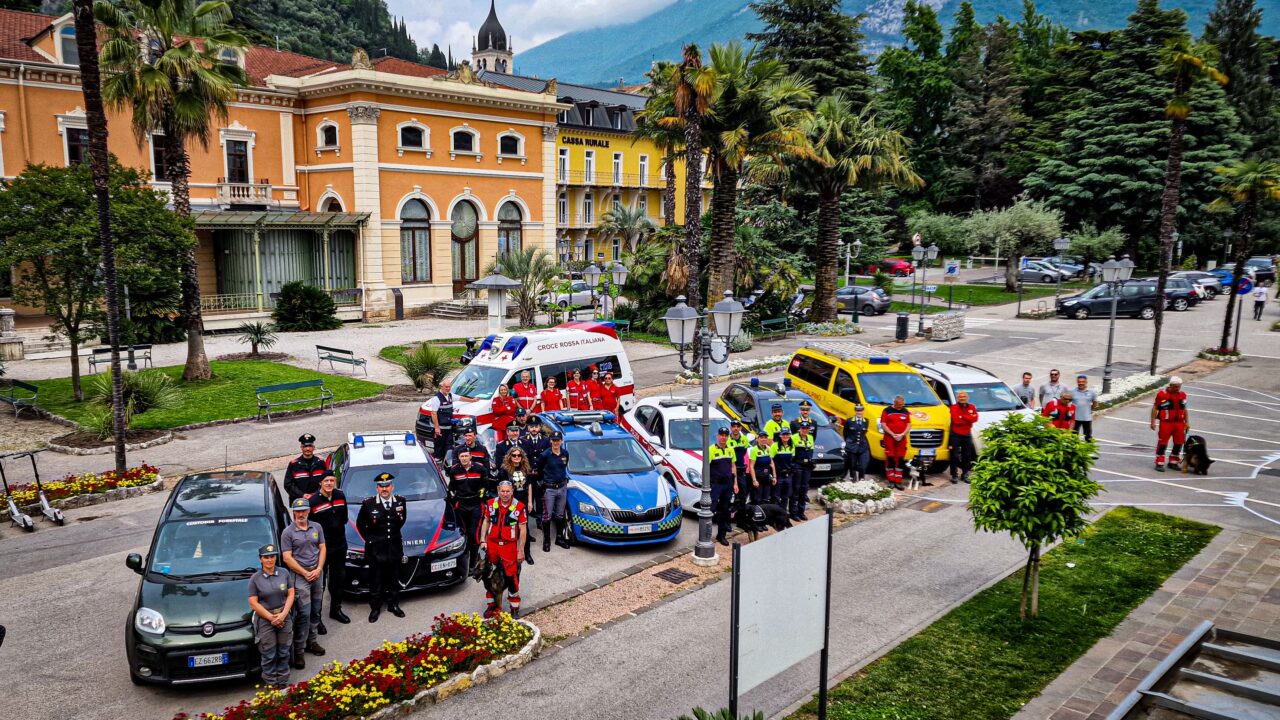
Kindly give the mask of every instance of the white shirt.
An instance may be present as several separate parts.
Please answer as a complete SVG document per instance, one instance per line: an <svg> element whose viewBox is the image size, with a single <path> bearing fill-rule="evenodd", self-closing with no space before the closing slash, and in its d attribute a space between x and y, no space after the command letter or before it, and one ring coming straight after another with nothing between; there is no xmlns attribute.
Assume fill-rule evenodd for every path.
<svg viewBox="0 0 1280 720"><path fill-rule="evenodd" d="M1267 288L1262 286L1257 286L1252 292L1252 296L1255 302L1265 302L1267 298Z"/></svg>

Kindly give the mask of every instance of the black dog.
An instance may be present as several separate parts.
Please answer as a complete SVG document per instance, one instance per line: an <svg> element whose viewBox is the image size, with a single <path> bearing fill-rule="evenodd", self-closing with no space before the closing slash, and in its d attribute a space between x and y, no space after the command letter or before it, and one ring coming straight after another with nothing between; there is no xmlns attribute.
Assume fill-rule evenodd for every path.
<svg viewBox="0 0 1280 720"><path fill-rule="evenodd" d="M1200 475L1207 475L1209 467L1214 461L1209 458L1205 439L1198 435L1192 435L1187 438L1184 448L1184 456L1181 469L1184 474L1189 472Z"/></svg>
<svg viewBox="0 0 1280 720"><path fill-rule="evenodd" d="M760 533L769 528L779 531L793 526L785 508L776 504L745 504L737 507L733 519L735 525L746 533L750 541L754 542Z"/></svg>

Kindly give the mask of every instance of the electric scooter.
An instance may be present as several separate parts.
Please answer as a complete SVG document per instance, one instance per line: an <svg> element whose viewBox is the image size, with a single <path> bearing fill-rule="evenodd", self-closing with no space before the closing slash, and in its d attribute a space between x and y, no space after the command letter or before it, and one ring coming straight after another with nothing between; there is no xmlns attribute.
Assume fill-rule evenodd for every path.
<svg viewBox="0 0 1280 720"><path fill-rule="evenodd" d="M43 489L38 471L36 459L36 453L43 451L41 450L35 450L16 454L12 457L20 457L24 455L30 458L36 485L37 485L37 492L42 514L49 520L61 526L65 524L65 517L61 510L51 506Z"/></svg>
<svg viewBox="0 0 1280 720"><path fill-rule="evenodd" d="M34 531L35 527L33 519L28 515L20 511L14 499L7 482L7 478L4 473L2 461L0 464L0 482L3 483L7 505L11 522L21 528L29 532Z"/></svg>

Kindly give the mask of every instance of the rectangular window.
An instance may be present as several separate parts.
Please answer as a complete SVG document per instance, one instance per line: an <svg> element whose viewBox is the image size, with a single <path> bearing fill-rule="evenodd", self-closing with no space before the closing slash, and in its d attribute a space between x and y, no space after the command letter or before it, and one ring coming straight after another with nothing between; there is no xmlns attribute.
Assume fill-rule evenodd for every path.
<svg viewBox="0 0 1280 720"><path fill-rule="evenodd" d="M401 227L402 283L431 282L430 252L430 232L428 227Z"/></svg>
<svg viewBox="0 0 1280 720"><path fill-rule="evenodd" d="M563 194L559 196L558 201L557 213L559 225L564 226L568 224L568 204L567 197Z"/></svg>
<svg viewBox="0 0 1280 720"><path fill-rule="evenodd" d="M647 186L648 182L648 168L649 159L647 155L640 155L639 160L639 186Z"/></svg>
<svg viewBox="0 0 1280 720"><path fill-rule="evenodd" d="M167 147L166 136L158 134L154 134L151 138L152 144L153 182L169 182L169 174L166 159L166 153Z"/></svg>
<svg viewBox="0 0 1280 720"><path fill-rule="evenodd" d="M613 164L612 168L613 172L613 185L619 185L622 183L623 167L623 154L619 152L615 152L613 155Z"/></svg>
<svg viewBox="0 0 1280 720"><path fill-rule="evenodd" d="M250 182L249 167L248 142L243 140L227 140L225 149L227 176L226 182L233 183L246 184Z"/></svg>
<svg viewBox="0 0 1280 720"><path fill-rule="evenodd" d="M89 149L89 137L87 128L66 128L65 132L68 166L84 163L88 161Z"/></svg>
<svg viewBox="0 0 1280 720"><path fill-rule="evenodd" d="M647 216L647 197L643 194L638 198L637 205L638 209Z"/></svg>
<svg viewBox="0 0 1280 720"><path fill-rule="evenodd" d="M830 364L812 357L798 354L791 362L786 374L798 380L809 383L821 389L826 390L830 383L833 372L835 368Z"/></svg>
<svg viewBox="0 0 1280 720"><path fill-rule="evenodd" d="M621 259L621 238L615 235L612 241L612 261L618 261Z"/></svg>
<svg viewBox="0 0 1280 720"><path fill-rule="evenodd" d="M613 113L611 118L612 122L612 127L615 129L621 129L622 119L622 111L617 111Z"/></svg>
<svg viewBox="0 0 1280 720"><path fill-rule="evenodd" d="M595 150L585 150L584 167L584 182L590 184L594 183L595 169Z"/></svg>
<svg viewBox="0 0 1280 720"><path fill-rule="evenodd" d="M586 224L593 224L594 220L594 208L592 195L588 194L584 197L583 206L583 219Z"/></svg>
<svg viewBox="0 0 1280 720"><path fill-rule="evenodd" d="M567 183L569 175L569 148L560 148L558 152L558 163L557 167L558 181Z"/></svg>
<svg viewBox="0 0 1280 720"><path fill-rule="evenodd" d="M594 117L593 109L589 107L583 108L582 112L583 124L587 126L593 125Z"/></svg>
<svg viewBox="0 0 1280 720"><path fill-rule="evenodd" d="M621 195L615 194L612 199L612 208L615 213L621 210L622 206Z"/></svg>

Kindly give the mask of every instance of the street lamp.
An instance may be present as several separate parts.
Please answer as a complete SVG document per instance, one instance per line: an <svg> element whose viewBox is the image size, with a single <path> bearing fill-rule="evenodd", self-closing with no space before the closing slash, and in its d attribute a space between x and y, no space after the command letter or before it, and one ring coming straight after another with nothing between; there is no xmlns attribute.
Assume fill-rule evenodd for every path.
<svg viewBox="0 0 1280 720"><path fill-rule="evenodd" d="M701 496L698 514L699 532L693 559L695 564L706 566L717 564L718 560L712 538L712 517L710 486L710 399L709 365L727 362L730 353L728 343L739 334L745 310L742 304L732 298L732 293L726 290L723 300L715 304L706 315L687 305L685 296L678 296L676 305L668 310L663 318L667 326L670 341L679 348L679 363L683 369L701 373L701 391L702 466L700 478ZM722 340L725 346L722 358L713 357L712 346L713 337ZM697 353L686 360L686 349L697 340ZM708 315L714 330L708 325Z"/></svg>
<svg viewBox="0 0 1280 720"><path fill-rule="evenodd" d="M1106 395L1111 391L1112 371L1112 358L1116 313L1118 296L1124 283L1131 278L1135 265L1126 254L1121 261L1116 261L1115 256L1110 256L1101 266L1102 281L1109 286L1111 294L1110 323L1104 372L1102 394Z"/></svg>
<svg viewBox="0 0 1280 720"><path fill-rule="evenodd" d="M1063 236L1056 238L1053 242L1053 247L1058 256L1060 266L1063 262L1062 254L1070 247L1070 238ZM1062 279L1062 273L1060 270L1056 272L1057 280L1055 295L1055 307L1057 307L1060 300L1061 285Z"/></svg>
<svg viewBox="0 0 1280 720"><path fill-rule="evenodd" d="M922 245L916 245L912 251L912 256L917 262L917 266L922 268L919 319L916 337L924 337L924 314L927 286L927 273L928 263L936 259L940 251L936 244L931 244L927 249Z"/></svg>
<svg viewBox="0 0 1280 720"><path fill-rule="evenodd" d="M1175 259L1173 264L1175 269L1181 267L1182 257L1182 243L1179 232L1176 229L1171 232L1171 241L1175 249Z"/></svg>
<svg viewBox="0 0 1280 720"><path fill-rule="evenodd" d="M598 264L592 263L583 270L583 276L590 288L593 305L595 304L596 292L597 284L604 272ZM603 253L600 253L598 257L603 265Z"/></svg>
<svg viewBox="0 0 1280 720"><path fill-rule="evenodd" d="M1232 239L1234 235L1233 229L1229 228L1222 232L1225 241L1225 245L1223 259L1223 266L1225 267L1229 261L1232 248Z"/></svg>
<svg viewBox="0 0 1280 720"><path fill-rule="evenodd" d="M598 253L598 265L594 263L586 268L583 272L584 277L592 289L593 298L598 282L602 292L602 304L603 314L606 319L610 316L611 302L611 289L614 285L620 288L624 285L629 274L628 268L620 262L616 261L611 263L605 262L603 253Z"/></svg>

